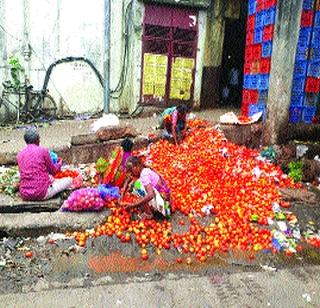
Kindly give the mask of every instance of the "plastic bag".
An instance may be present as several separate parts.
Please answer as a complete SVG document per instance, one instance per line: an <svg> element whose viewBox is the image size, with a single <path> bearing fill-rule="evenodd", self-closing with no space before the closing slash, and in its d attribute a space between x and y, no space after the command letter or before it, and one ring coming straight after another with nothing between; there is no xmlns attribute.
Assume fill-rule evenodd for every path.
<svg viewBox="0 0 320 308"><path fill-rule="evenodd" d="M53 163L53 164L57 164L58 162L58 156L56 152L52 151L50 151L50 156Z"/></svg>
<svg viewBox="0 0 320 308"><path fill-rule="evenodd" d="M99 185L98 188L99 193L101 198L104 200L114 199L118 199L120 198L119 189L118 187L114 187L110 185L104 184L106 185Z"/></svg>
<svg viewBox="0 0 320 308"><path fill-rule="evenodd" d="M120 123L119 119L116 115L112 114L104 114L104 115L93 123L90 127L91 131L93 132L97 132L100 128L105 127L114 126L118 126Z"/></svg>
<svg viewBox="0 0 320 308"><path fill-rule="evenodd" d="M84 188L77 190L72 193L67 200L65 200L61 208L62 211L78 212L85 211L100 211L104 208L105 204L104 200L101 198L98 190L93 188Z"/></svg>

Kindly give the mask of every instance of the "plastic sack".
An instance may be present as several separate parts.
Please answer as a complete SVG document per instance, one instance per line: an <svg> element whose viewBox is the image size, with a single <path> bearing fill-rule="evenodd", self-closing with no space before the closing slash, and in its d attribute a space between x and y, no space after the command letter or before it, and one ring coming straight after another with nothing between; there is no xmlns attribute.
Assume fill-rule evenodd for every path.
<svg viewBox="0 0 320 308"><path fill-rule="evenodd" d="M104 200L114 199L118 199L120 198L119 189L118 187L114 187L110 185L104 184L106 185L99 185L98 187L98 191L100 195L100 197Z"/></svg>
<svg viewBox="0 0 320 308"><path fill-rule="evenodd" d="M103 199L101 198L98 190L93 188L84 188L77 190L72 193L67 200L65 200L61 208L62 211L76 212L89 211L100 211L104 208L105 204Z"/></svg>
<svg viewBox="0 0 320 308"><path fill-rule="evenodd" d="M90 127L90 130L93 132L97 132L100 128L105 127L114 126L118 126L120 123L119 119L116 115L112 114L104 114L101 118L97 119Z"/></svg>

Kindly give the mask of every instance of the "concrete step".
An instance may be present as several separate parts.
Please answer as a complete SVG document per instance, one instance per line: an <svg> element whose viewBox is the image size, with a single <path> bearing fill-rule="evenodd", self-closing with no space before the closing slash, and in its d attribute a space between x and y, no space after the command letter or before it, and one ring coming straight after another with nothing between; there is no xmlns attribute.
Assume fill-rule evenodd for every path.
<svg viewBox="0 0 320 308"><path fill-rule="evenodd" d="M31 212L35 213L44 212L52 212L56 211L61 207L62 203L61 197L56 198L48 200L42 201L23 201L20 197L16 196L9 196L4 194L0 194L0 213L16 213Z"/></svg>
<svg viewBox="0 0 320 308"><path fill-rule="evenodd" d="M0 234L7 236L16 236L35 237L48 234L52 232L61 232L82 230L95 227L95 226L104 222L108 214L107 210L96 213L89 213L85 212L81 213L59 212L61 211L50 213L32 213L10 214L0 214Z"/></svg>

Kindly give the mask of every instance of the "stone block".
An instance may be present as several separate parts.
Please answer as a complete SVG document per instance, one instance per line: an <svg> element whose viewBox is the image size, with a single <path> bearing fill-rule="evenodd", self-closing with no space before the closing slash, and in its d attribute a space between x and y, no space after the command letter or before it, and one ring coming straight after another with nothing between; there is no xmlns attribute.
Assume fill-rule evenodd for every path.
<svg viewBox="0 0 320 308"><path fill-rule="evenodd" d="M92 144L97 143L99 140L98 136L95 134L83 134L85 135L80 135L72 136L71 139L71 145L77 145Z"/></svg>
<svg viewBox="0 0 320 308"><path fill-rule="evenodd" d="M96 132L96 136L97 136L99 140L104 141L114 140L121 139L127 137L136 137L138 134L136 130L131 126L118 126L116 127L105 128L101 128Z"/></svg>

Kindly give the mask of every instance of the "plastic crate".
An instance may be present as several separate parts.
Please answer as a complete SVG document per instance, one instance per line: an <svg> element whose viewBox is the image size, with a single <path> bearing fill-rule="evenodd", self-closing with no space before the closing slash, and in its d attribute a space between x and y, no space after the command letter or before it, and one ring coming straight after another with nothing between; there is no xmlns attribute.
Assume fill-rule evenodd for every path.
<svg viewBox="0 0 320 308"><path fill-rule="evenodd" d="M258 78L257 87L258 90L267 90L269 87L269 74L260 74Z"/></svg>
<svg viewBox="0 0 320 308"><path fill-rule="evenodd" d="M294 78L292 84L292 91L295 92L304 92L305 80L305 78L303 77L301 78Z"/></svg>
<svg viewBox="0 0 320 308"><path fill-rule="evenodd" d="M246 45L252 45L254 42L254 32L252 31L247 31L246 38Z"/></svg>
<svg viewBox="0 0 320 308"><path fill-rule="evenodd" d="M268 97L268 91L266 90L261 90L259 91L258 92L259 96L258 101L261 102L266 102Z"/></svg>
<svg viewBox="0 0 320 308"><path fill-rule="evenodd" d="M309 62L305 60L303 61L296 61L294 68L294 78L305 77L307 73L308 63Z"/></svg>
<svg viewBox="0 0 320 308"><path fill-rule="evenodd" d="M251 61L253 57L253 46L251 45L249 46L247 46L245 50L245 60L247 61Z"/></svg>
<svg viewBox="0 0 320 308"><path fill-rule="evenodd" d="M265 0L264 4L264 8L266 9L276 6L277 2L277 0Z"/></svg>
<svg viewBox="0 0 320 308"><path fill-rule="evenodd" d="M262 12L258 12L256 15L255 27L256 29L258 28L262 28L264 24L263 25L264 15L264 11L260 11Z"/></svg>
<svg viewBox="0 0 320 308"><path fill-rule="evenodd" d="M262 44L256 44L253 48L253 60L259 60L261 59L262 51Z"/></svg>
<svg viewBox="0 0 320 308"><path fill-rule="evenodd" d="M315 106L313 107L317 106L317 105L319 101L319 97L318 93L306 93L303 104L305 106Z"/></svg>
<svg viewBox="0 0 320 308"><path fill-rule="evenodd" d="M257 75L244 75L244 89L250 89L254 90L257 89Z"/></svg>
<svg viewBox="0 0 320 308"><path fill-rule="evenodd" d="M243 94L242 99L243 97L243 102L248 103L254 103L258 102L259 95L258 91L254 90L243 90Z"/></svg>
<svg viewBox="0 0 320 308"><path fill-rule="evenodd" d="M316 93L320 92L320 79L312 77L307 77L306 81L305 92L312 93Z"/></svg>
<svg viewBox="0 0 320 308"><path fill-rule="evenodd" d="M298 45L302 47L303 46L308 47L310 43L312 31L312 28L308 27L306 28L300 28L299 36Z"/></svg>
<svg viewBox="0 0 320 308"><path fill-rule="evenodd" d="M302 120L303 122L309 124L307 123L312 123L312 121L316 113L316 107L311 107L312 106L308 107L304 107L302 113Z"/></svg>
<svg viewBox="0 0 320 308"><path fill-rule="evenodd" d="M256 13L256 0L249 0L248 7L248 15L252 15Z"/></svg>
<svg viewBox="0 0 320 308"><path fill-rule="evenodd" d="M272 7L270 8L266 10L265 10L264 14L263 23L265 26L268 25L273 25L275 23L276 11L275 7Z"/></svg>
<svg viewBox="0 0 320 308"><path fill-rule="evenodd" d="M315 14L313 26L316 28L319 28L320 26L320 11L316 11Z"/></svg>
<svg viewBox="0 0 320 308"><path fill-rule="evenodd" d="M262 45L262 56L263 58L267 58L271 57L272 53L272 41L266 41L268 42L263 42Z"/></svg>
<svg viewBox="0 0 320 308"><path fill-rule="evenodd" d="M251 73L251 61L247 61L244 63L244 67L243 71L245 75L246 73L246 75Z"/></svg>
<svg viewBox="0 0 320 308"><path fill-rule="evenodd" d="M304 102L304 100L305 96L303 92L299 92L297 93L293 92L291 96L291 101L290 106L296 107L300 107L303 106Z"/></svg>
<svg viewBox="0 0 320 308"><path fill-rule="evenodd" d="M308 76L319 78L320 78L320 60L319 58L319 62L314 62L312 60L309 64L308 69L308 73L307 71Z"/></svg>
<svg viewBox="0 0 320 308"><path fill-rule="evenodd" d="M301 27L312 27L313 21L313 14L314 14L312 9L310 10L303 10L301 16Z"/></svg>
<svg viewBox="0 0 320 308"><path fill-rule="evenodd" d="M310 60L313 61L318 61L319 58L320 60L320 48L311 48L310 51Z"/></svg>
<svg viewBox="0 0 320 308"><path fill-rule="evenodd" d="M269 26L265 26L263 32L263 41L271 41L273 38L274 29L274 25L267 25Z"/></svg>
<svg viewBox="0 0 320 308"><path fill-rule="evenodd" d="M270 73L271 65L271 58L263 58L261 59L260 72L263 74L268 74Z"/></svg>
<svg viewBox="0 0 320 308"><path fill-rule="evenodd" d="M300 46L298 45L296 52L296 61L304 61L308 59L309 49L308 47L304 46Z"/></svg>
<svg viewBox="0 0 320 308"><path fill-rule="evenodd" d="M258 44L262 42L263 34L263 29L261 28L257 28L255 29L254 40L254 44Z"/></svg>
<svg viewBox="0 0 320 308"><path fill-rule="evenodd" d="M255 27L255 15L249 15L247 19L247 31L253 31Z"/></svg>
<svg viewBox="0 0 320 308"><path fill-rule="evenodd" d="M320 30L319 28L315 28L312 34L311 45L312 48L320 48Z"/></svg>
<svg viewBox="0 0 320 308"><path fill-rule="evenodd" d="M262 112L262 117L264 121L266 118L266 104L264 103L259 103L257 104L249 104L249 111L248 116L250 116L250 117L257 113Z"/></svg>
<svg viewBox="0 0 320 308"><path fill-rule="evenodd" d="M289 109L289 122L292 123L299 123L301 120L302 115L302 111L303 107L297 107L291 106Z"/></svg>
<svg viewBox="0 0 320 308"><path fill-rule="evenodd" d="M313 9L314 1L315 0L304 0L303 3L303 9L308 10L309 10Z"/></svg>
<svg viewBox="0 0 320 308"><path fill-rule="evenodd" d="M252 61L251 66L251 73L254 74L259 74L260 72L260 68L261 64L260 60L254 60L256 61Z"/></svg>

